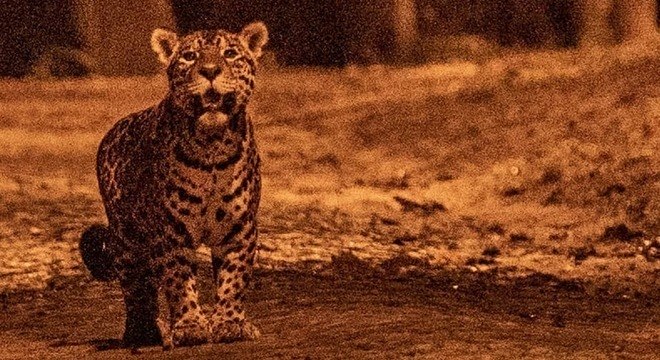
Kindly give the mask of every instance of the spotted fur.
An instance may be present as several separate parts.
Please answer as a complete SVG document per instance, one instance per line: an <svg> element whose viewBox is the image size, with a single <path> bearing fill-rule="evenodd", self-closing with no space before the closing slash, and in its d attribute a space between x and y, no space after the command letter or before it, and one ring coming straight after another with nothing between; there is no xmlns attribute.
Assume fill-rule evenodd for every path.
<svg viewBox="0 0 660 360"><path fill-rule="evenodd" d="M105 280L117 278L122 286L127 314L124 341L129 346L162 343L165 348L213 342L225 342L259 337L259 331L246 319L243 303L245 289L250 279L257 249L257 213L260 197L259 161L252 124L246 110L254 85L256 62L267 39L267 30L262 23L253 23L237 34L221 31L201 31L182 37L165 30L155 30L151 45L167 68L169 92L158 105L122 119L105 136L98 149L97 172L100 189L109 223L108 227L94 226L83 234L80 247L83 259L93 275ZM199 303L195 251L203 243L211 248L215 290L215 303L211 314L203 314Z"/></svg>

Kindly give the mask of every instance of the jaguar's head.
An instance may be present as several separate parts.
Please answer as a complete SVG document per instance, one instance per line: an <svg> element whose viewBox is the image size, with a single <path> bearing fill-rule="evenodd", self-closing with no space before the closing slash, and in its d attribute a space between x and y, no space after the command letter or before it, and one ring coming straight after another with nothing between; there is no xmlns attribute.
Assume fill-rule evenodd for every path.
<svg viewBox="0 0 660 360"><path fill-rule="evenodd" d="M200 31L181 37L170 31L158 29L153 32L151 43L161 62L167 65L167 71L171 96L175 105L189 115L194 117L204 127L216 127L224 124L233 116L245 110L254 87L256 63L262 52L262 48L268 40L268 33L264 23L256 22L247 26L239 33L231 33L223 30L211 31Z"/></svg>

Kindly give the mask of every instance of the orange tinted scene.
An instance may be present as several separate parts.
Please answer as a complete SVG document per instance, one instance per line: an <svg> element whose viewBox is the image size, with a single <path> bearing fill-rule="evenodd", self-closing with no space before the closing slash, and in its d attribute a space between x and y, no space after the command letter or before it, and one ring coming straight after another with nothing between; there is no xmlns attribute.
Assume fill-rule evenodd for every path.
<svg viewBox="0 0 660 360"><path fill-rule="evenodd" d="M0 3L0 359L73 358L123 359L130 356L214 359L657 359L660 342L660 45L657 0L392 0L388 1L238 0L67 0L55 2L7 0ZM195 307L195 319L185 317Z"/></svg>

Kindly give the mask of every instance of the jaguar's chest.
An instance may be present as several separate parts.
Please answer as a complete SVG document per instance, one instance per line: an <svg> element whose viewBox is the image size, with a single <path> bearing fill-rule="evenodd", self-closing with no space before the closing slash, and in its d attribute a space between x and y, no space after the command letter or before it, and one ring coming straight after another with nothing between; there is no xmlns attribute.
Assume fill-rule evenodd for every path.
<svg viewBox="0 0 660 360"><path fill-rule="evenodd" d="M191 166L190 162L174 158L168 163L163 189L166 210L178 221L184 224L194 239L203 242L206 235L221 236L228 231L235 222L245 221L246 216L251 213L253 218L259 199L260 181L258 156L255 149L246 147L238 154L216 164L205 166Z"/></svg>

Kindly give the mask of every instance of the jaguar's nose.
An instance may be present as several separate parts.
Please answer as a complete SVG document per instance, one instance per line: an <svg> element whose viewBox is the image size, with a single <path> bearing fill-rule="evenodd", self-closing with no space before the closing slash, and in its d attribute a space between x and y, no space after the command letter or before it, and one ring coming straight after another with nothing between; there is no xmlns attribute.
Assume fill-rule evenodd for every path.
<svg viewBox="0 0 660 360"><path fill-rule="evenodd" d="M213 64L205 64L200 68L199 73L210 81L212 81L220 74L222 70L220 66Z"/></svg>

